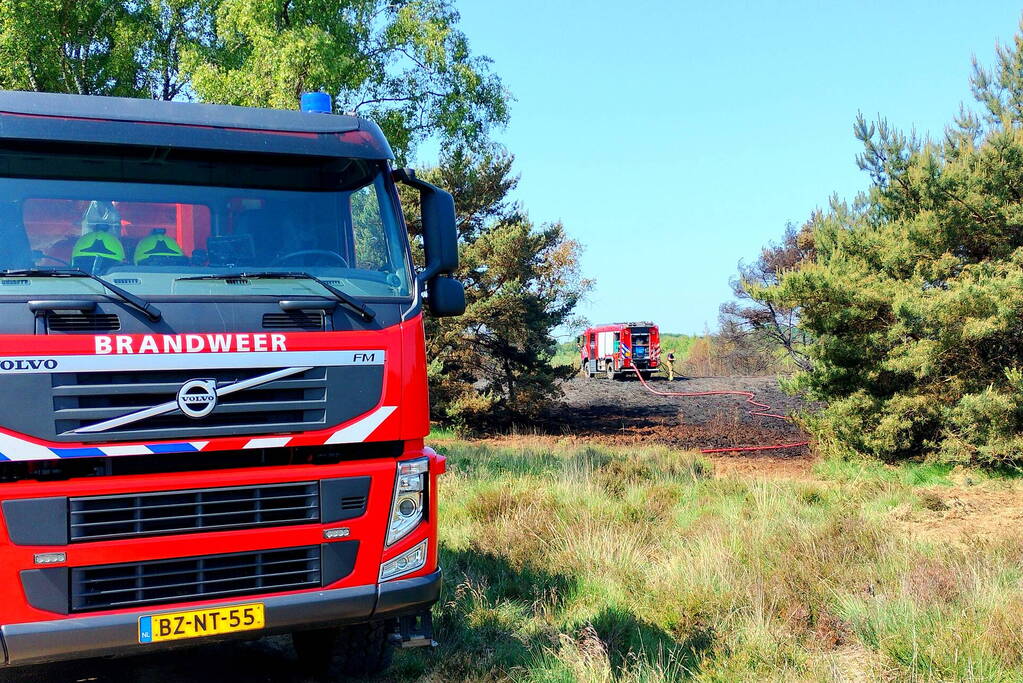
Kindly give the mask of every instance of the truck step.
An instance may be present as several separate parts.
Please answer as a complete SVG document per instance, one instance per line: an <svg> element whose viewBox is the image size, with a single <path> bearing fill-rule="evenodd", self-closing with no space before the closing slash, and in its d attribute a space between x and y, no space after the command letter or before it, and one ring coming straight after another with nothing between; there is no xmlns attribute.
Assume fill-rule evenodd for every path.
<svg viewBox="0 0 1023 683"><path fill-rule="evenodd" d="M398 630L389 636L389 642L394 646L400 648L437 647L438 643L433 638L432 615L429 610L418 614L398 617Z"/></svg>

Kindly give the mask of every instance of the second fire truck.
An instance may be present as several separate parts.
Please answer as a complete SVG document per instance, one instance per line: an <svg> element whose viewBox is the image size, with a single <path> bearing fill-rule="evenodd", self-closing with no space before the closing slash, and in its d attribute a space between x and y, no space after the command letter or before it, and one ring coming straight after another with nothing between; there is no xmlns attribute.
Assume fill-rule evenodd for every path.
<svg viewBox="0 0 1023 683"><path fill-rule="evenodd" d="M634 374L633 368L640 371L644 378L648 378L659 368L659 329L653 322L625 322L600 325L588 328L579 338L581 371L591 378L602 372L610 379L615 379L627 374Z"/></svg>

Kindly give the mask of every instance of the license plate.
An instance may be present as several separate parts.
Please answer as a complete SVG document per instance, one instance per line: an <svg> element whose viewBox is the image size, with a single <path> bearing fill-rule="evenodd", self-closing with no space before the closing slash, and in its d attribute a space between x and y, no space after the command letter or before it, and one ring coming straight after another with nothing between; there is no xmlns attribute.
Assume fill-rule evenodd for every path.
<svg viewBox="0 0 1023 683"><path fill-rule="evenodd" d="M139 618L139 642L143 644L182 639L195 638L264 628L264 605L260 603L248 604L226 607L148 615Z"/></svg>

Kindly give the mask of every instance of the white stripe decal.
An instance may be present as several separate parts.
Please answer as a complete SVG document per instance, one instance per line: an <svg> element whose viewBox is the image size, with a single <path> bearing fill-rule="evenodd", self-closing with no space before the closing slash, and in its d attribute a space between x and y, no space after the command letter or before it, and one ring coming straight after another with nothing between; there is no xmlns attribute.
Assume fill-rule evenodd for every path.
<svg viewBox="0 0 1023 683"><path fill-rule="evenodd" d="M252 439L243 446L243 449L268 448L277 448L286 446L291 441L291 437L282 437L278 438L262 438Z"/></svg>
<svg viewBox="0 0 1023 683"><path fill-rule="evenodd" d="M156 370L188 370L254 368L305 366L372 366L384 364L385 354L384 350L342 351L301 351L198 353L30 356L18 357L0 357L0 375L11 374L39 374L61 372L100 372Z"/></svg>
<svg viewBox="0 0 1023 683"><path fill-rule="evenodd" d="M209 443L209 441L201 441L197 442L190 442L190 445L194 447L198 451L202 451Z"/></svg>
<svg viewBox="0 0 1023 683"><path fill-rule="evenodd" d="M361 420L334 433L326 440L324 444L351 443L356 443L365 441L391 414L397 406L382 406Z"/></svg>
<svg viewBox="0 0 1023 683"><path fill-rule="evenodd" d="M141 455L147 455L153 453L146 445L128 445L126 446L102 446L98 448L107 455L114 456Z"/></svg>
<svg viewBox="0 0 1023 683"><path fill-rule="evenodd" d="M8 459L13 461L30 460L46 460L59 458L50 448L36 444L5 434L0 434L0 453Z"/></svg>

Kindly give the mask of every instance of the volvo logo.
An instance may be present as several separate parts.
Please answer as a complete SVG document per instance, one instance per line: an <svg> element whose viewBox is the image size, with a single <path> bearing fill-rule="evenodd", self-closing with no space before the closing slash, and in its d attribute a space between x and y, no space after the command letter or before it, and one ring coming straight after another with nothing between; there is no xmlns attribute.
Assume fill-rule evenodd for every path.
<svg viewBox="0 0 1023 683"><path fill-rule="evenodd" d="M7 372L12 371L16 371L37 370L42 369L53 370L58 367L58 361L55 359L48 359L31 358L27 359L4 359L0 360L0 370Z"/></svg>
<svg viewBox="0 0 1023 683"><path fill-rule="evenodd" d="M99 422L80 427L68 433L98 433L179 410L188 417L201 418L210 414L215 408L219 398L263 385L310 370L313 366L301 366L280 369L239 381L218 386L215 379L193 379L182 385L174 398L163 403Z"/></svg>
<svg viewBox="0 0 1023 683"><path fill-rule="evenodd" d="M187 416L193 418L201 418L207 416L213 411L217 404L216 380L208 379L195 379L187 382L178 390L176 399L177 407Z"/></svg>

